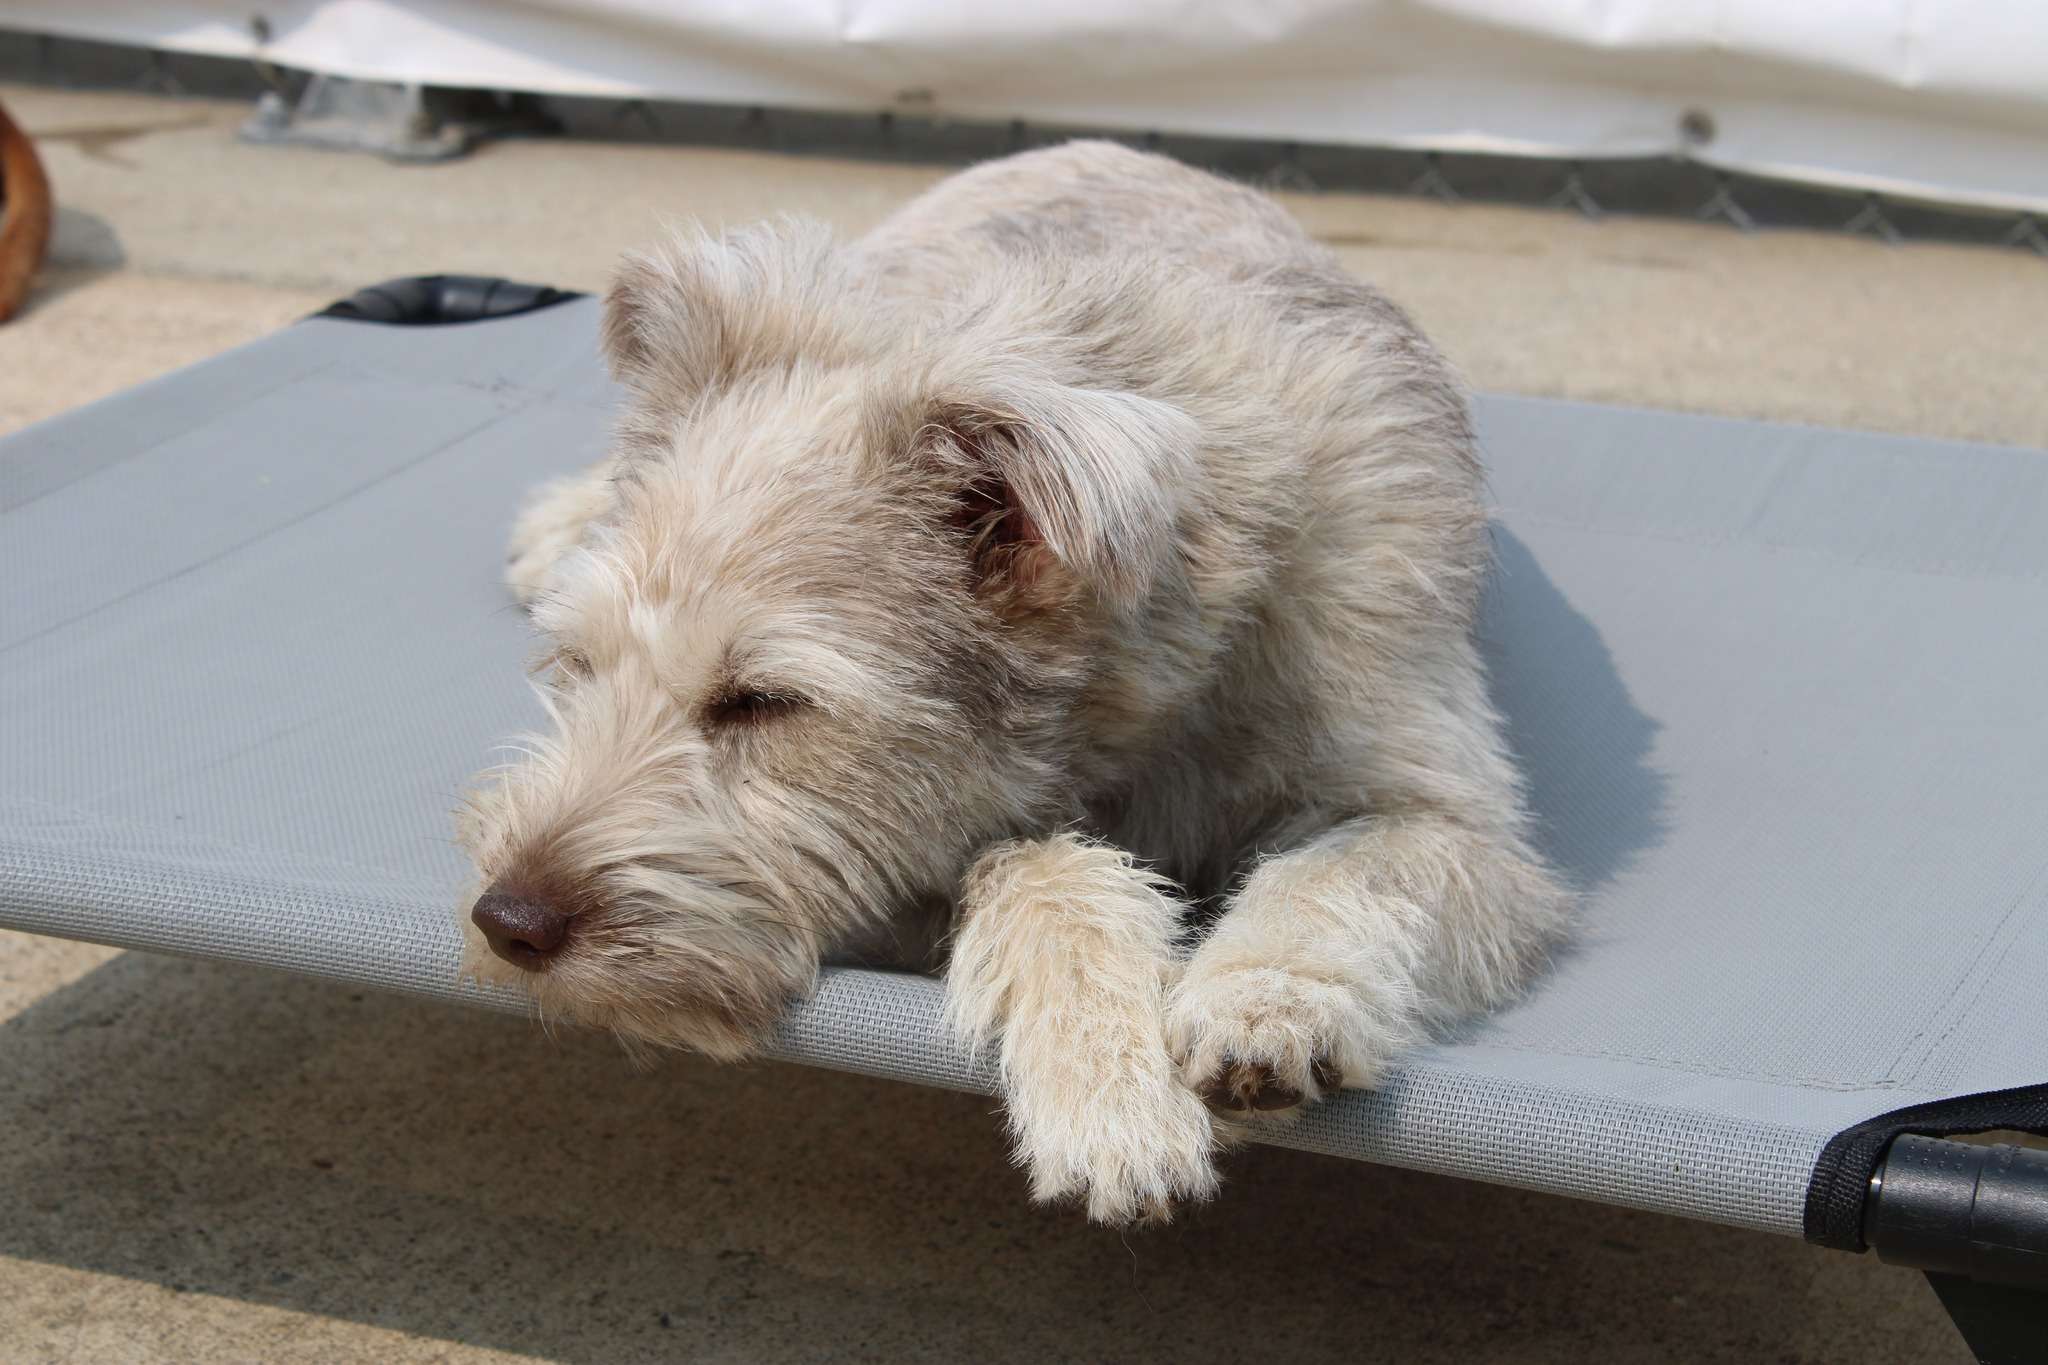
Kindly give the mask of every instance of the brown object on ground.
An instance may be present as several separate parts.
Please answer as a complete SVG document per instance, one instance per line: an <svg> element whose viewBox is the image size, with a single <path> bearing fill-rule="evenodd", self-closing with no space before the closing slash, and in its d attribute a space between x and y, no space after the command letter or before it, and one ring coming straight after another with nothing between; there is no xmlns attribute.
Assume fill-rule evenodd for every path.
<svg viewBox="0 0 2048 1365"><path fill-rule="evenodd" d="M0 105L0 324L16 313L47 250L52 227L53 203L48 179L30 141Z"/></svg>

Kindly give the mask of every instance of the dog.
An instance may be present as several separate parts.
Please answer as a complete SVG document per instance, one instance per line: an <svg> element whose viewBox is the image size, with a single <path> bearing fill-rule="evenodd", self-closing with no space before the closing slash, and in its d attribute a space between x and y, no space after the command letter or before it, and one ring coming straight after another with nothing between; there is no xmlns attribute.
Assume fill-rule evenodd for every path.
<svg viewBox="0 0 2048 1365"><path fill-rule="evenodd" d="M797 221L674 240L625 260L603 303L602 349L627 398L610 459L535 492L513 530L507 576L545 643L537 668L553 727L472 790L460 834L479 874L466 908L472 973L529 990L541 1011L728 1060L751 1056L829 958L944 963L948 1020L964 1039L993 1052L1019 1159L1039 1200L1077 1197L1100 1223L1162 1218L1215 1192L1218 1145L1348 1087L1369 1087L1436 1024L1501 1004L1528 982L1568 920L1568 894L1529 844L1530 819L1472 635L1491 543L1465 395L1448 364L1398 308L1351 277L1269 197L1163 158L1096 141L990 161L944 181L856 242Z"/></svg>

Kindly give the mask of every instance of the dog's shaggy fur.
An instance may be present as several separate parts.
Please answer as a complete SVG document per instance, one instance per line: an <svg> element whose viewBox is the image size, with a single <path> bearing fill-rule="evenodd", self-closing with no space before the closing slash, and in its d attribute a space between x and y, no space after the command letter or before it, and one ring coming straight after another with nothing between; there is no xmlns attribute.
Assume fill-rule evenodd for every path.
<svg viewBox="0 0 2048 1365"><path fill-rule="evenodd" d="M828 957L882 950L916 963L944 934L950 1016L964 1036L996 1049L1020 1156L1040 1197L1076 1195L1104 1222L1146 1216L1212 1193L1218 1131L1279 1118L1339 1086L1368 1086L1434 1022L1497 1004L1522 984L1565 919L1566 898L1525 841L1527 819L1471 634L1489 549L1468 409L1447 364L1396 307L1352 279L1269 199L1177 164L1102 143L1079 143L987 164L946 181L855 244L796 223L673 242L626 261L605 304L604 347L631 400L610 462L539 490L514 530L509 579L543 631L553 732L477 787L463 831L484 886L568 916L565 941L521 972L474 944L474 971L529 987L544 1010L731 1059L748 1056Z"/></svg>

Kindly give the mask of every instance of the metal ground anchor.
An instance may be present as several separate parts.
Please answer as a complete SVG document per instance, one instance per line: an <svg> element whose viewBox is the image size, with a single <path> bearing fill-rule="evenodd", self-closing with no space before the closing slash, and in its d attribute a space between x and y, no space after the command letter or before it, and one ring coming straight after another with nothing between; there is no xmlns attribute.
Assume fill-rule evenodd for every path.
<svg viewBox="0 0 2048 1365"><path fill-rule="evenodd" d="M1904 236L1885 214L1883 203L1879 196L1873 193L1866 196L1863 206L1848 220L1842 225L1842 230L1852 234L1870 234L1890 245L1897 245L1904 242Z"/></svg>
<svg viewBox="0 0 2048 1365"><path fill-rule="evenodd" d="M1699 220L1723 220L1741 231L1748 232L1757 230L1759 224L1735 196L1732 177L1725 173L1716 173L1714 191L1695 213Z"/></svg>
<svg viewBox="0 0 2048 1365"><path fill-rule="evenodd" d="M1567 163L1567 175L1563 186L1546 201L1546 206L1554 209L1567 208L1574 209L1587 219L1597 221L1603 217L1605 211L1584 185L1582 163L1574 161Z"/></svg>
<svg viewBox="0 0 2048 1365"><path fill-rule="evenodd" d="M1461 197L1443 173L1441 155L1434 152L1424 154L1424 170L1407 188L1409 193L1427 195L1447 204L1454 204L1461 201Z"/></svg>

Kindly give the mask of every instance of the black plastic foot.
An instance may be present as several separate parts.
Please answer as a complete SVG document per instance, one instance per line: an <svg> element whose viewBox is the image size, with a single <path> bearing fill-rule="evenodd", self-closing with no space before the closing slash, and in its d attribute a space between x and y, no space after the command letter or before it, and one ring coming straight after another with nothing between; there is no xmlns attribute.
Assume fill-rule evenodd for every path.
<svg viewBox="0 0 2048 1365"><path fill-rule="evenodd" d="M1871 1183L1863 1236L1884 1262L1920 1268L1981 1365L2048 1365L2048 1152L2002 1144L1972 1144L1908 1134L1893 1141Z"/></svg>

